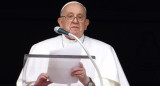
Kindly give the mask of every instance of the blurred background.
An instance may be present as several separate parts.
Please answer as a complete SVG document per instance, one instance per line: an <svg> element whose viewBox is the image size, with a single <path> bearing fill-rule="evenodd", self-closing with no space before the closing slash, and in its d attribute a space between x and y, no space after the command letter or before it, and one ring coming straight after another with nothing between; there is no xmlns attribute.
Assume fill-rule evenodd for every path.
<svg viewBox="0 0 160 86"><path fill-rule="evenodd" d="M131 86L160 86L160 25L160 6L158 0L77 0L86 6L87 10L87 16L90 20L90 24L87 31L84 33L87 35L107 43L113 46L118 56L125 73L129 82ZM0 86L16 86L16 82L23 66L23 60L24 54L28 54L29 51L32 45L40 41L59 35L54 32L53 28L58 25L57 18L59 17L60 11L63 5L70 0L22 0L18 1L12 0L0 0L0 18L1 48L0 77Z"/></svg>

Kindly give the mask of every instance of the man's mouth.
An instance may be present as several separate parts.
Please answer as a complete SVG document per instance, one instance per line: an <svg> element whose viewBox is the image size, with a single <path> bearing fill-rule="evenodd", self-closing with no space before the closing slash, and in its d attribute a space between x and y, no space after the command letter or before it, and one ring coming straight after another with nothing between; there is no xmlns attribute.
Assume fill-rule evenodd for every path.
<svg viewBox="0 0 160 86"><path fill-rule="evenodd" d="M70 28L75 28L76 29L80 27L78 26L73 26Z"/></svg>

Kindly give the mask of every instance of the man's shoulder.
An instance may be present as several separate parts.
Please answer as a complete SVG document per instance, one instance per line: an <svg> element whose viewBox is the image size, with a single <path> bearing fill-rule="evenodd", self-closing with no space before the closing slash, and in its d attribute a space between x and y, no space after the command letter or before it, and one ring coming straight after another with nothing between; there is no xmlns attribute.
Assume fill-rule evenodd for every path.
<svg viewBox="0 0 160 86"><path fill-rule="evenodd" d="M51 44L58 43L60 40L60 36L61 38L60 34L59 36L54 37L43 40L37 43L36 44L36 45L43 44Z"/></svg>
<svg viewBox="0 0 160 86"><path fill-rule="evenodd" d="M86 41L87 39L89 43L90 42L93 44L104 46L106 46L110 47L111 45L100 40L86 36Z"/></svg>

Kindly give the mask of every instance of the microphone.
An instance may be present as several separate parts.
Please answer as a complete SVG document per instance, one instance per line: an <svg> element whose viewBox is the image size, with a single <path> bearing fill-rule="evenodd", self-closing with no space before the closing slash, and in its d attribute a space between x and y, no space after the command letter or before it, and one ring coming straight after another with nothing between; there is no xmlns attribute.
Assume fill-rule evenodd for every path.
<svg viewBox="0 0 160 86"><path fill-rule="evenodd" d="M66 31L58 26L57 25L54 29L55 32L59 34L62 34L69 35L69 32Z"/></svg>

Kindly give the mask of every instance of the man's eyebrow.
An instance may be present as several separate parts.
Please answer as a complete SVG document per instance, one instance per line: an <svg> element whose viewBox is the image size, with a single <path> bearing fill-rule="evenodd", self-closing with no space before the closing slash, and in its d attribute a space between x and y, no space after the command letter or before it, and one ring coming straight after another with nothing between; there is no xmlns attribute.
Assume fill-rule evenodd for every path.
<svg viewBox="0 0 160 86"><path fill-rule="evenodd" d="M69 15L67 14L73 14L73 12L69 12L65 14Z"/></svg>

